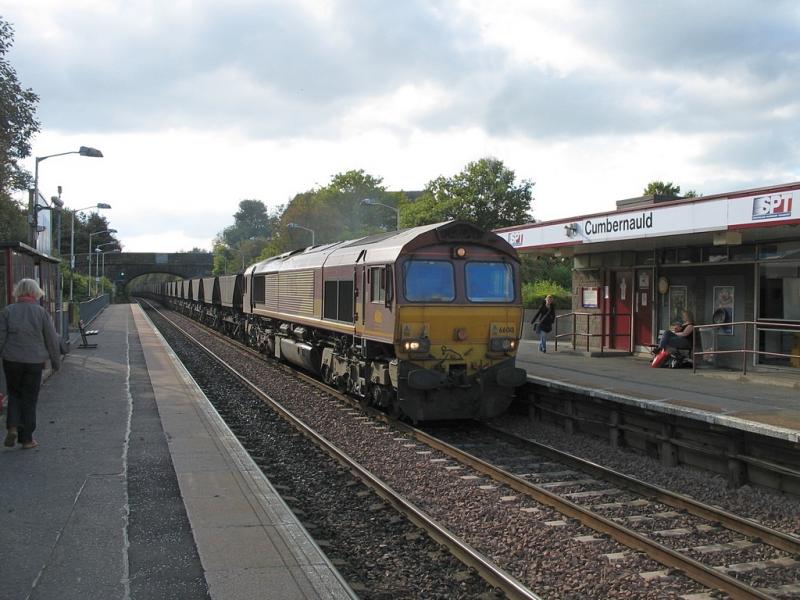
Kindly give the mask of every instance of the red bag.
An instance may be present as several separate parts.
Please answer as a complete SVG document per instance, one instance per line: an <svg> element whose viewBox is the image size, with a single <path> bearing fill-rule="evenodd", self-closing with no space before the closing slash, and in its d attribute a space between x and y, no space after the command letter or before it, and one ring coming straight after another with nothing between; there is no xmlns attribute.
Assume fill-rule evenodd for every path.
<svg viewBox="0 0 800 600"><path fill-rule="evenodd" d="M651 367L656 368L660 368L669 356L670 352L666 349L662 349L654 358L651 363Z"/></svg>
<svg viewBox="0 0 800 600"><path fill-rule="evenodd" d="M0 414L2 414L4 410L5 395L1 393L0 394Z"/></svg>

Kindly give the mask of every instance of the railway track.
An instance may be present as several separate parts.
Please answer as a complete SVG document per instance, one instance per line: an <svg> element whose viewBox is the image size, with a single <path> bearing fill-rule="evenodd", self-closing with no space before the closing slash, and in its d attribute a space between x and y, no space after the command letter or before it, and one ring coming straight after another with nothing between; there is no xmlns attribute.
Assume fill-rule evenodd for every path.
<svg viewBox="0 0 800 600"><path fill-rule="evenodd" d="M254 394L305 436L311 440L337 461L348 468L353 474L418 527L425 531L432 539L447 548L449 552L465 565L474 569L485 581L499 589L510 599L529 600L540 600L539 596L429 516L351 457L298 417L281 403L265 392L255 383L176 322L151 305L150 309L156 311L175 328L180 331L200 349L215 360ZM244 349L242 345L224 338L219 338L229 345ZM246 349L252 356L250 349Z"/></svg>
<svg viewBox="0 0 800 600"><path fill-rule="evenodd" d="M800 542L797 538L770 529L722 510L647 484L544 446L479 425L437 430L434 435L399 423L391 423L392 427L444 456L428 459L441 462L451 460L475 470L480 476L460 475L464 480L484 476L619 542L635 552L614 552L603 555L612 562L627 554L644 553L664 567L641 574L657 580L678 570L708 588L721 591L733 598L800 597L800 588L793 577L799 570ZM492 561L483 561L470 554L470 550L453 550L495 585L503 587L506 574L483 572ZM727 551L753 556L757 559L719 564L714 558ZM402 509L400 500L389 501L421 527L424 514L415 507ZM507 576L514 584L504 592L511 597L529 591L513 577ZM345 402L341 394L300 373L301 378ZM430 536L448 545L459 536L448 536L443 530L431 531ZM364 472L363 477L382 496L390 492L382 488L381 482ZM774 585L758 585L757 573L771 572ZM582 536L585 544L603 541L603 536ZM701 591L695 596L689 593L674 597L715 597ZM444 468L456 470L462 467L450 465ZM431 453L427 450L415 450L420 454ZM372 417L386 421L381 414ZM236 343L222 338L229 346Z"/></svg>
<svg viewBox="0 0 800 600"><path fill-rule="evenodd" d="M547 446L475 422L467 427L439 430L435 433L413 430L413 435L419 440L522 493L526 493L566 515L575 518L596 531L607 534L634 550L644 552L668 568L680 570L702 584L725 592L734 598L800 597L800 538L772 529L719 508L647 483ZM747 581L749 575L766 569L771 569L771 579L783 582L776 585L755 587ZM759 558L733 563L713 559L728 551L741 551Z"/></svg>

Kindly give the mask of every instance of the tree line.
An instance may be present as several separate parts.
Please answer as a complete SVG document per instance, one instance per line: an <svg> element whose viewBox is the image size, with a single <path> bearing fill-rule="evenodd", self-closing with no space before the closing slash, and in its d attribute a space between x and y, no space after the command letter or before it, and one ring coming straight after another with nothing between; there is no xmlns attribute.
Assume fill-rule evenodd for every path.
<svg viewBox="0 0 800 600"><path fill-rule="evenodd" d="M448 177L442 176L431 181L420 191L392 191L387 189L382 178L357 169L335 174L327 185L296 194L289 202L270 211L261 200L249 199L240 201L233 223L217 235L214 241L214 267L217 274L234 272L253 262L299 248L362 237L372 234L455 219L467 220L487 230L531 221L532 182L527 180L517 182L515 173L496 158L488 157L467 164L461 172Z"/></svg>

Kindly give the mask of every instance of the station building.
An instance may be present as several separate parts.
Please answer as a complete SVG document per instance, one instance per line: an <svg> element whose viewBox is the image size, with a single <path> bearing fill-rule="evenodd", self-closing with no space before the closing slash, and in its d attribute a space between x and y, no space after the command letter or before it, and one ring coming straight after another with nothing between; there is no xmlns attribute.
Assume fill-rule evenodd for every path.
<svg viewBox="0 0 800 600"><path fill-rule="evenodd" d="M573 263L572 314L559 319L559 331L570 331L573 325L580 344L621 351L646 352L657 342L659 334L680 318L682 310L690 310L697 325L717 323L721 326L706 330L697 348L716 352L706 357L722 365L761 364L800 368L800 182L694 198L647 196L617 201L615 211L511 227L496 231L521 253L571 257Z"/></svg>

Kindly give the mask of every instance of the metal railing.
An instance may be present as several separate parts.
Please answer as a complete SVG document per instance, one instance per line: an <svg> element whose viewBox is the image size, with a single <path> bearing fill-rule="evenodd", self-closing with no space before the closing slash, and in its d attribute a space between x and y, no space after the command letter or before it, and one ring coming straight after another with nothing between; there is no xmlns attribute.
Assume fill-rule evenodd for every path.
<svg viewBox="0 0 800 600"><path fill-rule="evenodd" d="M800 354L790 354L760 350L755 349L758 344L758 335L761 331L784 332L793 332L800 335L800 325L787 323L760 321L739 321L727 323L700 325L695 325L695 333L699 334L705 331L716 331L722 328L732 328L738 326L743 326L745 330L742 340L742 347L733 349L718 350L716 347L710 350L702 349L697 351L697 340L700 335L693 335L692 353L693 373L697 370L697 357L742 354L742 373L747 374L748 356L769 356L783 358L787 358L792 362L796 360L800 363ZM748 340L752 340L753 348L747 348Z"/></svg>
<svg viewBox="0 0 800 600"><path fill-rule="evenodd" d="M82 320L87 325L93 321L109 303L110 298L108 294L103 294L85 302L80 302L78 307L79 313L79 320Z"/></svg>
<svg viewBox="0 0 800 600"><path fill-rule="evenodd" d="M629 350L632 351L632 314L628 313L604 313L572 312L556 316L554 327L554 339L555 345L554 350L558 352L558 342L560 338L572 338L572 345L573 349L577 349L577 337L580 336L584 338L586 342L586 353L590 352L591 342L592 338L601 337L600 349L601 355L606 348L603 342L607 339L623 336L629 338ZM605 331L605 318L628 317L628 332L612 333ZM558 329L559 319L566 319L571 317L572 325L571 332L558 334ZM591 318L600 318L600 333L592 333L591 322ZM577 331L578 320L580 316L581 320L585 317L585 331Z"/></svg>

